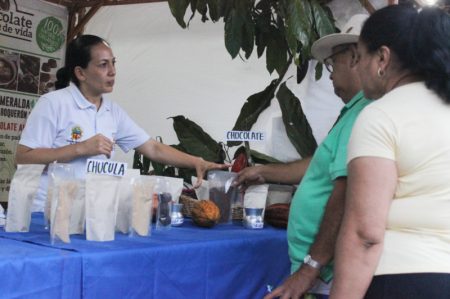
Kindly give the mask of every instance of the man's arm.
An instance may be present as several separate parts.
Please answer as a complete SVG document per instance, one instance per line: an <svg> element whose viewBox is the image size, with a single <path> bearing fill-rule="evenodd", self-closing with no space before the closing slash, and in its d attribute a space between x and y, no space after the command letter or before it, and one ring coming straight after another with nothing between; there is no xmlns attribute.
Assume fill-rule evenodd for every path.
<svg viewBox="0 0 450 299"><path fill-rule="evenodd" d="M304 159L282 164L270 164L248 167L239 172L235 182L238 185L245 185L262 184L268 182L274 183L297 184L301 181L312 158L310 157Z"/></svg>
<svg viewBox="0 0 450 299"><path fill-rule="evenodd" d="M340 224L343 216L347 181L346 177L340 177L334 181L334 188L327 203L320 227L313 244L311 245L309 253L313 259L317 261L322 265L328 264L332 259L334 253L335 245ZM299 298L307 292L314 284L321 271L303 263L302 266L294 273L279 287L274 290L271 294L267 295L264 299L275 298L281 296L284 298Z"/></svg>

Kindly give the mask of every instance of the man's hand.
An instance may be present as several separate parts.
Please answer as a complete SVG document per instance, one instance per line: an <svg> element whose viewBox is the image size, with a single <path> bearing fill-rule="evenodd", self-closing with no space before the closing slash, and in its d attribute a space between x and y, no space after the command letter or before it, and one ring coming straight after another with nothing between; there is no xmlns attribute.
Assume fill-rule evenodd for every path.
<svg viewBox="0 0 450 299"><path fill-rule="evenodd" d="M303 297L306 293L314 284L319 274L319 270L313 268L306 265L302 265L300 269L287 278L284 283L269 294L264 297L264 299L270 299L274 298L289 299L293 298L298 299Z"/></svg>
<svg viewBox="0 0 450 299"><path fill-rule="evenodd" d="M258 184L262 184L266 183L266 180L262 174L263 165L259 165L257 166L247 167L240 171L237 176L234 182L235 185L240 186L245 186Z"/></svg>

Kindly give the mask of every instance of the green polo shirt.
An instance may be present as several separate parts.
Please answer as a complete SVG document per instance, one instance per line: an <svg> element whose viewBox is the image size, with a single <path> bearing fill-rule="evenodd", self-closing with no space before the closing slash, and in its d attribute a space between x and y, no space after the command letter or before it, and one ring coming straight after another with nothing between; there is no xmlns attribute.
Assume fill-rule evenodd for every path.
<svg viewBox="0 0 450 299"><path fill-rule="evenodd" d="M287 232L288 236L289 249L289 253L292 265L291 272L295 272L300 266L304 258L309 252L310 247L314 241L320 225L324 212L326 204L332 192L334 185L334 180L339 177L347 177L347 145L349 140L353 125L359 113L370 101L364 98L362 91L359 91L342 109L338 120L327 136L317 149L303 178L293 198L291 205ZM333 272L332 263L324 267L321 274L321 278L327 282L332 279Z"/></svg>

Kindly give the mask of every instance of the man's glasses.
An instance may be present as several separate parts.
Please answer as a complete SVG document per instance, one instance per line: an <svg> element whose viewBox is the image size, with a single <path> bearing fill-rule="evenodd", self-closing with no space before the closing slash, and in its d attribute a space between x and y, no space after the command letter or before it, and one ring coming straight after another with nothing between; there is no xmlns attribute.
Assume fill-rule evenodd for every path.
<svg viewBox="0 0 450 299"><path fill-rule="evenodd" d="M346 52L348 49L349 51L349 47L346 47L334 53L328 57L324 59L324 64L327 70L331 73L333 72L334 61L334 57L338 55L339 54Z"/></svg>

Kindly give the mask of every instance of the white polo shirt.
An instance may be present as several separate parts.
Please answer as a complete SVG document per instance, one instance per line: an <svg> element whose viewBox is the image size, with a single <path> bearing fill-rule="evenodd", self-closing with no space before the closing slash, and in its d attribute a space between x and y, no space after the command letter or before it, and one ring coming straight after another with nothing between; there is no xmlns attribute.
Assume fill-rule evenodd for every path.
<svg viewBox="0 0 450 299"><path fill-rule="evenodd" d="M125 152L137 147L149 140L150 136L131 119L122 108L104 96L99 110L97 111L96 106L86 99L75 85L71 83L69 87L43 95L38 101L28 118L19 143L30 148L56 148L84 141L100 133L114 141ZM42 211L44 207L47 188L47 175L43 174L38 194L33 204L32 211ZM81 178L85 176L85 165L88 158L106 159L105 154L93 157L81 157L69 162L75 166L76 175Z"/></svg>

